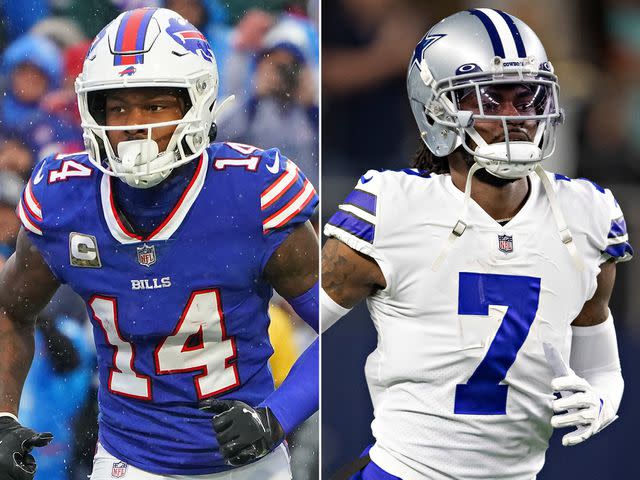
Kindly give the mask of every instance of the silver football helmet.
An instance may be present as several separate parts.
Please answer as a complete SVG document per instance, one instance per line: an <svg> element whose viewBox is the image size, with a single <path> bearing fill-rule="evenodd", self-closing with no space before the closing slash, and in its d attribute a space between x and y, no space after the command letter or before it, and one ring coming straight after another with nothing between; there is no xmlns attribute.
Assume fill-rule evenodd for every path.
<svg viewBox="0 0 640 480"><path fill-rule="evenodd" d="M411 105L422 139L433 154L440 157L448 155L461 145L479 165L497 177L511 179L525 177L543 160L553 153L556 140L556 126L562 121L563 115L558 102L559 88L556 75L539 38L524 22L502 11L484 8L460 12L446 18L434 26L417 45L408 70L408 93ZM504 131L493 143L487 143L474 127L475 122L499 121ZM533 138L526 134L525 129L513 126L533 121L537 124Z"/></svg>

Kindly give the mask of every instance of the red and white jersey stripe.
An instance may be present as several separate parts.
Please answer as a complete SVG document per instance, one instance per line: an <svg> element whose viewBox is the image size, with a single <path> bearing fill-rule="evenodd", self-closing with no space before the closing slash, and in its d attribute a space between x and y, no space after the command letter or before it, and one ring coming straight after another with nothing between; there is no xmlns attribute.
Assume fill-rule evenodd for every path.
<svg viewBox="0 0 640 480"><path fill-rule="evenodd" d="M287 222L301 212L316 196L315 190L309 181L305 180L303 187L286 205L263 221L263 231L267 231L284 226Z"/></svg>
<svg viewBox="0 0 640 480"><path fill-rule="evenodd" d="M262 193L260 198L261 202L261 209L264 210L273 204L285 194L295 183L299 176L299 172L297 167L292 161L287 161L287 165L285 170L275 182Z"/></svg>

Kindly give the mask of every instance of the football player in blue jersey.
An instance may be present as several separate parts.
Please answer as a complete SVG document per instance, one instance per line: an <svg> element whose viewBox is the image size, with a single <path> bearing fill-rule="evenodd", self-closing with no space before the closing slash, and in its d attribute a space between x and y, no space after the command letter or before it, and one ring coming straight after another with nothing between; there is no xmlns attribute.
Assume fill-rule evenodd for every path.
<svg viewBox="0 0 640 480"><path fill-rule="evenodd" d="M451 15L435 25L416 46L408 68L408 95L424 147L411 170L366 172L323 230L330 237L323 249L322 328L326 328L364 298L379 336L376 350L368 356L365 373L374 408L372 431L376 442L351 472L353 480L444 479L488 479L531 480L540 472L553 428L571 428L562 439L564 446L576 445L592 437L616 419L624 384L621 372L613 319L608 307L615 280L616 264L632 258L623 212L610 191L583 179L574 180L543 170L542 161L554 151L557 125L562 121L557 78L538 37L523 21L497 9L476 8Z"/></svg>
<svg viewBox="0 0 640 480"><path fill-rule="evenodd" d="M318 202L315 190L296 165L275 149L265 151L239 143L212 143L216 116L223 104L217 101L218 80L215 60L205 36L170 9L143 8L123 13L100 32L90 48L76 86L87 152L49 157L38 163L16 210L23 224L15 252L0 275L0 479L31 480L37 467L30 450L48 445L53 436L36 432L18 423L18 403L34 349L34 318L62 282L70 285L85 301L93 326L99 366L99 439L91 479L124 478L135 480L187 479L291 479L285 436L318 409L318 341L302 354L279 389L275 390L268 360L273 351L268 336L268 303L274 289L287 299L299 316L318 330L318 242L309 220Z"/></svg>

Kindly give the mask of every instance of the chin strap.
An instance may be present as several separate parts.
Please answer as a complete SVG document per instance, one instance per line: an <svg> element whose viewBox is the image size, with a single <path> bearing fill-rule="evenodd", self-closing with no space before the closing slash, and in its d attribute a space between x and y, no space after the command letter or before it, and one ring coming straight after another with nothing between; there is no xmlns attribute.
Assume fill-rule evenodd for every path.
<svg viewBox="0 0 640 480"><path fill-rule="evenodd" d="M564 243L570 254L578 271L584 271L584 264L577 249L571 233L567 225L560 207L557 200L556 194L547 174L539 163L534 170L542 182L552 210L561 240Z"/></svg>
<svg viewBox="0 0 640 480"><path fill-rule="evenodd" d="M462 211L443 248L431 267L432 271L438 271L452 248L455 241L458 238L464 233L468 225L465 221L467 216L469 203L471 194L471 185L473 176L482 166L477 163L474 163L469 170L466 181Z"/></svg>

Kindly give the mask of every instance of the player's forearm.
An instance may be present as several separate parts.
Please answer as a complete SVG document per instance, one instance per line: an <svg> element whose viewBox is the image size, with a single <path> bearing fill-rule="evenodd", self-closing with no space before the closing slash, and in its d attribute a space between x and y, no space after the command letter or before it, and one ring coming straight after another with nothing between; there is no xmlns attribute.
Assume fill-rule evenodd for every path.
<svg viewBox="0 0 640 480"><path fill-rule="evenodd" d="M17 415L18 408L22 389L34 355L34 321L17 321L5 313L0 312L0 412L7 412Z"/></svg>
<svg viewBox="0 0 640 480"><path fill-rule="evenodd" d="M624 381L622 376L615 329L613 319L610 314L605 322L589 327L572 327L573 338L570 363L576 374L586 379L596 391L608 400L614 414L618 411L624 388Z"/></svg>
<svg viewBox="0 0 640 480"><path fill-rule="evenodd" d="M297 360L281 386L259 405L269 407L280 423L284 431L288 434L316 411L319 404L319 376L318 372L319 350L319 341L317 338Z"/></svg>
<svg viewBox="0 0 640 480"><path fill-rule="evenodd" d="M322 288L333 301L344 308L350 309L378 290L386 287L386 281L379 266L373 259L355 251L342 242L334 238L329 238L322 250Z"/></svg>

